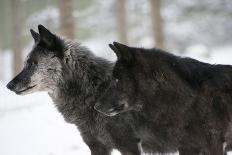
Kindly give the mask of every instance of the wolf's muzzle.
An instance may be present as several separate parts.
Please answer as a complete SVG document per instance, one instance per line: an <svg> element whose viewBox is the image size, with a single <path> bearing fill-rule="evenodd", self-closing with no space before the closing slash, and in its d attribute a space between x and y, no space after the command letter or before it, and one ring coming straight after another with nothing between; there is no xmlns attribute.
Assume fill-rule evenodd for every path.
<svg viewBox="0 0 232 155"><path fill-rule="evenodd" d="M6 86L9 90L13 91L15 87L14 83L13 82L9 82Z"/></svg>

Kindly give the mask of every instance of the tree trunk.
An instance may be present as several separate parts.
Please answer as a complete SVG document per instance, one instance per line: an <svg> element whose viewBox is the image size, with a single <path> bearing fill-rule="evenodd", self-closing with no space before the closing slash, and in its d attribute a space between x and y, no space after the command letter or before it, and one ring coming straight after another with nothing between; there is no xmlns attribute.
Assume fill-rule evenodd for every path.
<svg viewBox="0 0 232 155"><path fill-rule="evenodd" d="M12 20L13 18L12 25L13 23L12 32L12 49L14 54L13 55L13 76L14 76L19 73L22 68L23 61L22 58L22 49L23 37L22 33L23 23L23 12L22 14L23 8L23 4L22 0L12 0Z"/></svg>
<svg viewBox="0 0 232 155"><path fill-rule="evenodd" d="M126 0L116 0L117 17L118 33L119 41L122 43L126 44L128 43L127 32L127 27L126 12Z"/></svg>
<svg viewBox="0 0 232 155"><path fill-rule="evenodd" d="M74 39L75 37L75 20L73 14L73 7L72 7L73 5L72 0L59 0L59 5L60 21L60 28L61 34L70 39Z"/></svg>
<svg viewBox="0 0 232 155"><path fill-rule="evenodd" d="M161 14L161 0L150 0L151 8L151 17L153 34L154 40L156 47L163 49L165 45L164 46L164 41L163 26L163 22Z"/></svg>
<svg viewBox="0 0 232 155"><path fill-rule="evenodd" d="M2 44L1 46L2 42L1 37L0 38L0 81L3 80L3 73L4 67L3 69L4 60L2 54L3 56L2 51Z"/></svg>

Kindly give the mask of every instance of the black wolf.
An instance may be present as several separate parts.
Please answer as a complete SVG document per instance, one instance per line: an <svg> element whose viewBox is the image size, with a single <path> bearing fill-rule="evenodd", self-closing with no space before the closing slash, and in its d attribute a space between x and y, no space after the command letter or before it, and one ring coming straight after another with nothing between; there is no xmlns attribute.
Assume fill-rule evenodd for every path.
<svg viewBox="0 0 232 155"><path fill-rule="evenodd" d="M63 39L55 35L41 25L38 26L39 34L31 29L31 34L35 41L34 47L28 56L23 70L6 86L17 94L22 95L38 91L47 91L58 109L63 115L67 122L75 124L79 130L85 143L89 146L92 155L109 155L112 149L115 148L119 150L123 155L139 155L140 153L138 145L139 139L135 137L130 127L121 116L110 118L103 115L94 110L94 106L96 100L109 85L111 77L110 73L114 64L103 59L95 56L86 48L77 43Z"/></svg>
<svg viewBox="0 0 232 155"><path fill-rule="evenodd" d="M161 147L171 146L178 149L180 154L191 155L223 155L223 144L228 138L230 125L232 105L232 66L226 65L213 65L205 63L189 58L182 58L157 49L146 49L130 47L119 43L114 42L114 45L110 44L111 49L114 51L118 58L113 71L113 79L108 90L106 92L95 106L95 109L108 116L114 116L120 113L125 114L132 111L137 115L132 116L130 122L134 127L142 141L153 142L158 136ZM144 122L148 123L145 126Z"/></svg>

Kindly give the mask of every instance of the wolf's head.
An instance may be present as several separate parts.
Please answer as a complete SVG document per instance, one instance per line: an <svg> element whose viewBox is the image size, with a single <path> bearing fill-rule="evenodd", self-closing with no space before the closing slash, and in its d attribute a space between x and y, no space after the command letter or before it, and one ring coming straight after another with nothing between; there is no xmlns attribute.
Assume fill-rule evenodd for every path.
<svg viewBox="0 0 232 155"><path fill-rule="evenodd" d="M34 44L33 48L29 54L22 70L14 79L7 84L7 88L13 91L17 94L23 95L37 91L48 91L48 92L52 91L60 76L61 72L61 59L63 51L63 42L60 38L53 34L43 26L39 24L38 29L39 33L38 33L31 29L30 31L32 36L34 39Z"/></svg>
<svg viewBox="0 0 232 155"><path fill-rule="evenodd" d="M139 83L138 77L140 76L140 67L136 62L136 54L135 54L139 49L127 46L116 42L113 42L115 43L109 45L112 50L113 50L117 57L118 58L113 70L112 75L112 80L111 84L109 88L103 96L99 99L94 108L98 111L104 114L109 116L113 116L126 111L133 110L137 110L141 107L140 106L137 101L138 94L137 90Z"/></svg>

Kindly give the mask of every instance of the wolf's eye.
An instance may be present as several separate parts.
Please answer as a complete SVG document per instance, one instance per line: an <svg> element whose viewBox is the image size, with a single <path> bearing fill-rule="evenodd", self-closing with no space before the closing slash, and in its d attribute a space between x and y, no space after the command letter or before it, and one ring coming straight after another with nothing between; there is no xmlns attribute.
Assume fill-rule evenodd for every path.
<svg viewBox="0 0 232 155"><path fill-rule="evenodd" d="M35 65L39 64L35 61L30 61L27 63L27 67L37 66Z"/></svg>
<svg viewBox="0 0 232 155"><path fill-rule="evenodd" d="M37 65L38 63L34 61L33 62L32 60L31 65Z"/></svg>
<svg viewBox="0 0 232 155"><path fill-rule="evenodd" d="M32 66L34 66L38 64L36 61L31 61L30 64Z"/></svg>

